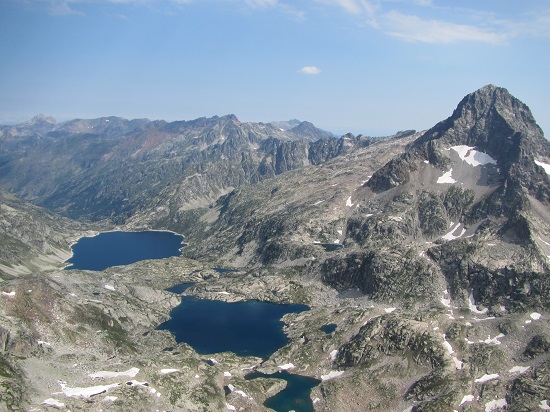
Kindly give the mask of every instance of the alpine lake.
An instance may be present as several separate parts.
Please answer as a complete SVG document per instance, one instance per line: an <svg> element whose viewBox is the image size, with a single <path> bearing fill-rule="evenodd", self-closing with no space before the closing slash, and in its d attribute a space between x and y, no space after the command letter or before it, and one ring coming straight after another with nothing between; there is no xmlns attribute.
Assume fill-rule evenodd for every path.
<svg viewBox="0 0 550 412"><path fill-rule="evenodd" d="M283 323L281 319L286 313L298 313L309 310L307 306L294 304L286 305L252 300L232 303L215 300L199 299L192 296L182 296L180 304L171 311L169 320L158 326L158 329L167 330L173 335L178 343L183 342L188 343L198 354L211 354L229 351L239 356L255 356L266 359L289 342L283 331ZM115 231L101 233L92 237L84 237L72 246L73 256L66 262L70 264L66 269L101 271L112 266L126 265L147 259L160 259L181 255L181 248L185 246L183 236L168 231L148 231L134 232ZM317 379L293 374L283 371L267 375L253 370L245 379L267 378L282 379L288 383L285 388L265 401L264 405L278 412L293 410L297 412L312 412L313 407L310 397L311 389L321 382ZM166 290L173 293L180 294L193 285L192 283L174 285ZM221 273L229 271L221 268L212 268Z"/></svg>

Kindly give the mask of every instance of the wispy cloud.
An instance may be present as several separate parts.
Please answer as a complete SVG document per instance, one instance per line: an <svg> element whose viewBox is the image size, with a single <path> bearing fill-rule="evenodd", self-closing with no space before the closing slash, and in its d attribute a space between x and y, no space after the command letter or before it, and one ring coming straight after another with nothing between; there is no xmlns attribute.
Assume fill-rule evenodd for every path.
<svg viewBox="0 0 550 412"><path fill-rule="evenodd" d="M321 69L315 66L304 66L297 72L307 75L316 75L321 73Z"/></svg>
<svg viewBox="0 0 550 412"><path fill-rule="evenodd" d="M156 4L158 0L18 0L25 4L35 5L47 9L50 14L57 15L82 15L83 13L78 7L79 5L90 4L112 4L138 6L147 6ZM190 4L193 0L168 0L166 4L177 6Z"/></svg>
<svg viewBox="0 0 550 412"><path fill-rule="evenodd" d="M317 0L320 2L325 4L337 6L341 8L347 12L356 15L365 15L373 18L379 6L371 0Z"/></svg>
<svg viewBox="0 0 550 412"><path fill-rule="evenodd" d="M51 0L47 6L50 14L57 15L69 15L73 14L78 15L83 14L71 6L75 3L75 1L67 0Z"/></svg>
<svg viewBox="0 0 550 412"><path fill-rule="evenodd" d="M249 7L256 8L260 8L273 7L277 5L278 4L278 0L245 0L245 2Z"/></svg>
<svg viewBox="0 0 550 412"><path fill-rule="evenodd" d="M462 42L474 42L490 44L502 44L515 35L511 30L500 22L493 21L487 22L472 21L467 23L461 23L439 19L422 17L414 14L406 14L395 9L383 10L383 2L374 0L317 0L327 4L337 6L346 12L360 18L365 18L369 26L379 30L388 35L406 41L439 44L448 44ZM433 0L408 0L408 3L417 6L421 6L424 15L427 9L433 9Z"/></svg>
<svg viewBox="0 0 550 412"><path fill-rule="evenodd" d="M476 42L494 44L504 44L511 34L504 31L500 31L493 28L483 28L472 25L459 24L440 20L432 20L424 19L414 15L408 15L395 11L391 11L382 15L379 20L381 23L381 29L386 33L392 36L408 41L421 42L437 44L447 44L459 42Z"/></svg>
<svg viewBox="0 0 550 412"><path fill-rule="evenodd" d="M297 8L293 5L275 0L244 0L245 4L249 7L255 9L273 9L279 11L295 20L301 21L305 19L305 12Z"/></svg>

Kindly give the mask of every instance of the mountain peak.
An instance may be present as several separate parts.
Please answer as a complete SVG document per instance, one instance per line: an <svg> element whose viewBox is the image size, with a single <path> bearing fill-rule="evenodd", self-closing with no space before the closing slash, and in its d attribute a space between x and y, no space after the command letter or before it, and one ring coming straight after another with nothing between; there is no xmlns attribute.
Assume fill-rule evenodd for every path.
<svg viewBox="0 0 550 412"><path fill-rule="evenodd" d="M57 123L56 119L50 116L47 116L41 113L37 115L28 121L26 123L30 125L34 125L48 123L54 125Z"/></svg>
<svg viewBox="0 0 550 412"><path fill-rule="evenodd" d="M460 102L450 117L436 125L421 136L413 145L418 146L430 140L441 140L453 145L479 146L490 151L497 151L501 144L513 136L537 140L543 139L543 132L537 124L528 106L512 95L504 88L489 84L464 97Z"/></svg>

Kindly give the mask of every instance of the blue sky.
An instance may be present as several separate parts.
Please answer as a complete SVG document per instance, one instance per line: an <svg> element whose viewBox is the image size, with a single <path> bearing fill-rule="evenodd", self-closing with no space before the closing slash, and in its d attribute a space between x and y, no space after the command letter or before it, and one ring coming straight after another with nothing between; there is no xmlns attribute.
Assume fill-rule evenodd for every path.
<svg viewBox="0 0 550 412"><path fill-rule="evenodd" d="M508 88L511 93L529 105L545 134L550 136L550 1L546 0L233 0L0 0L0 123L22 122L41 112L62 120L114 115L129 118L188 120L203 116L234 114L242 121L306 120L338 134L349 132L380 136L405 129L425 130L449 115L463 96L489 83Z"/></svg>

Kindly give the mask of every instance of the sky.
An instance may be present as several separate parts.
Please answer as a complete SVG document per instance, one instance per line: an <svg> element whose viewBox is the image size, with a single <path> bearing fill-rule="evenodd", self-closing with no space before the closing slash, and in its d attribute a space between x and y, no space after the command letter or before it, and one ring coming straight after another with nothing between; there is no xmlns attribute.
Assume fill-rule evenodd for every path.
<svg viewBox="0 0 550 412"><path fill-rule="evenodd" d="M461 98L488 83L503 87L530 107L539 125L550 137L550 0L115 0L0 0L0 124L23 122L42 112L59 120L112 116L172 120L189 120L205 116L235 114L242 122L253 122L296 119L305 120L339 135L349 132L374 136L388 135L404 129L426 130L450 115Z"/></svg>

